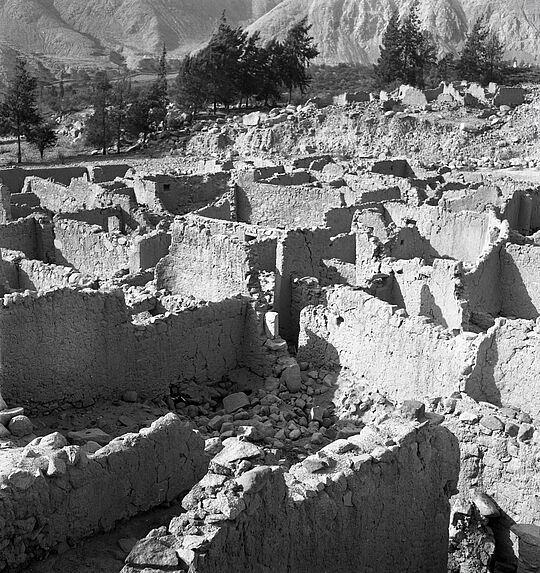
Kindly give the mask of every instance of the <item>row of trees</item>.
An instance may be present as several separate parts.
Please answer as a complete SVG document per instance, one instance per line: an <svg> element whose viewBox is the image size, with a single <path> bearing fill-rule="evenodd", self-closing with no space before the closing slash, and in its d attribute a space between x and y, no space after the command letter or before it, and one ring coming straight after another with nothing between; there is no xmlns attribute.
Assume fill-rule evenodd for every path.
<svg viewBox="0 0 540 573"><path fill-rule="evenodd" d="M28 142L36 146L42 158L46 149L54 146L58 140L53 126L47 122L38 109L36 92L37 88L37 80L28 71L26 61L22 59L17 59L13 82L9 86L4 98L0 106L0 135L13 135L17 140L17 162L22 163L22 138L25 137Z"/></svg>
<svg viewBox="0 0 540 573"><path fill-rule="evenodd" d="M383 36L379 59L373 71L382 86L405 83L421 88L427 85L435 85L442 81L452 81L458 78L478 82L484 85L492 81L500 81L503 71L502 62L504 47L495 32L489 30L483 18L477 19L468 35L462 52L457 58L451 53L444 55L441 59L437 59L438 48L431 34L421 28L418 12L418 1L416 0L412 5L405 19L401 22L397 10L391 17Z"/></svg>
<svg viewBox="0 0 540 573"><path fill-rule="evenodd" d="M120 153L123 137L137 138L141 133L146 137L151 132L157 129L165 121L169 100L167 74L167 53L164 46L159 63L159 67L156 79L149 88L136 90L132 89L129 79L125 78L112 83L105 72L98 72L94 78L92 102L93 112L86 123L86 139L89 144L102 149L104 155L109 147L114 141L118 153Z"/></svg>
<svg viewBox="0 0 540 573"><path fill-rule="evenodd" d="M280 101L282 90L287 90L290 100L294 89L299 89L303 94L311 81L307 70L310 63L319 53L309 34L311 26L307 25L307 18L301 21L289 30L283 42L274 39L263 46L258 32L250 35L241 28L232 28L223 17L206 47L194 55L186 57L181 63L176 85L177 102L182 108L197 111L211 104L215 109L219 103L227 107L236 103L248 105L251 98L267 104L271 101Z"/></svg>

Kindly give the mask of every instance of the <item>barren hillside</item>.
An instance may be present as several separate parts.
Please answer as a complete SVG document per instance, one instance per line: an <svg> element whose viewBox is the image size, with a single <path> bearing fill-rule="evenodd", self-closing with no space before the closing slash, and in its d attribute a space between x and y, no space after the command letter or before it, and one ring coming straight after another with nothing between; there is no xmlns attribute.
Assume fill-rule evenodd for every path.
<svg viewBox="0 0 540 573"><path fill-rule="evenodd" d="M251 30L260 30L265 37L280 36L291 23L307 16L313 27L312 31L321 52L321 61L328 63L348 62L371 63L377 58L381 37L391 13L397 8L403 14L410 4L410 0L285 0L252 25ZM422 20L444 50L455 50L463 41L471 22L481 14L485 14L491 27L498 32L508 49L507 57L536 63L540 54L540 4L535 0L420 0L420 11Z"/></svg>

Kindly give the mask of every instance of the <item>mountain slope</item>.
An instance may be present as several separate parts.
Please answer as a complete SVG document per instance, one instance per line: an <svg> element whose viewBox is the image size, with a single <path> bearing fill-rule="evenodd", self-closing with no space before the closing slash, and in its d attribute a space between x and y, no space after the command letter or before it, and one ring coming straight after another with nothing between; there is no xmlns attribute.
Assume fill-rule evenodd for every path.
<svg viewBox="0 0 540 573"><path fill-rule="evenodd" d="M29 54L35 54L65 62L91 62L102 57L107 57L111 50L118 51L127 57L155 55L160 52L163 42L172 55L182 55L199 46L207 40L223 11L232 25L249 23L276 5L280 0L36 0L0 0L0 45Z"/></svg>
<svg viewBox="0 0 540 573"><path fill-rule="evenodd" d="M397 8L402 15L408 10L412 0L285 0L250 26L250 31L259 30L264 38L279 37L295 22L306 16L313 26L312 32L321 52L319 61L332 64L347 62L371 63L376 60L382 35L392 12ZM470 26L479 15L486 15L490 26L499 33L507 48L507 57L530 62L538 62L540 58L540 2L536 0L420 0L420 16L425 27L431 31L444 51L455 50L461 45Z"/></svg>

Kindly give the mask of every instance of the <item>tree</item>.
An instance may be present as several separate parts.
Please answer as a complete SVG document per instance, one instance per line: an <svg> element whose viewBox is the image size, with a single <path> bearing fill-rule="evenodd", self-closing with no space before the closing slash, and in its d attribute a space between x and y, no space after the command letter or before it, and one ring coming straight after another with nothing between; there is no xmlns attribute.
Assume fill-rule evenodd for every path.
<svg viewBox="0 0 540 573"><path fill-rule="evenodd" d="M13 134L17 139L17 162L22 163L22 148L21 144L22 136L27 134L31 129L36 127L42 123L42 119L37 109L36 98L37 80L31 76L27 69L27 64L24 59L20 58L16 61L15 75L9 86L1 107L0 113L2 121L5 123L5 128L7 132Z"/></svg>
<svg viewBox="0 0 540 573"><path fill-rule="evenodd" d="M380 54L377 63L374 68L374 73L384 86L385 85L403 78L401 29L399 21L399 14L396 9L392 14L382 38L382 44L380 48Z"/></svg>
<svg viewBox="0 0 540 573"><path fill-rule="evenodd" d="M179 72L176 81L176 103L182 109L193 112L195 114L205 106L207 102L209 89L205 63L199 55L192 56L188 54L181 62Z"/></svg>
<svg viewBox="0 0 540 573"><path fill-rule="evenodd" d="M284 74L283 68L284 58L283 52L284 50L283 46L279 41L272 39L261 51L262 71L258 90L256 94L258 100L262 100L267 107L269 100L275 102L280 99L281 93L282 78Z"/></svg>
<svg viewBox="0 0 540 573"><path fill-rule="evenodd" d="M110 118L113 129L114 137L116 141L117 153L120 154L121 150L121 143L123 130L124 130L127 118L129 106L130 86L128 79L124 77L115 84L112 91L111 101Z"/></svg>
<svg viewBox="0 0 540 573"><path fill-rule="evenodd" d="M29 143L36 146L40 154L41 160L43 161L45 150L54 147L58 140L56 132L52 124L43 123L43 124L32 127L28 132L26 137Z"/></svg>
<svg viewBox="0 0 540 573"><path fill-rule="evenodd" d="M401 63L403 67L403 77L407 84L421 88L425 87L425 73L430 70L436 61L436 48L431 36L427 31L422 31L418 14L418 0L414 0L410 8L407 16L401 27L400 33L401 37Z"/></svg>
<svg viewBox="0 0 540 573"><path fill-rule="evenodd" d="M223 13L217 29L213 34L207 47L200 52L200 63L207 75L208 80L209 98L213 103L215 112L219 101L228 108L238 97L239 62L242 55L245 36L241 28L233 29L228 23Z"/></svg>
<svg viewBox="0 0 540 573"><path fill-rule="evenodd" d="M283 46L281 71L283 84L287 87L289 94L289 104L291 100L293 89L299 88L303 95L310 83L311 79L307 72L310 62L319 55L319 51L313 42L313 37L309 36L309 31L312 26L307 24L307 17L305 17L288 31Z"/></svg>
<svg viewBox="0 0 540 573"><path fill-rule="evenodd" d="M504 47L496 33L487 28L484 18L480 17L475 22L470 32L467 37L460 59L458 68L461 75L464 79L485 84L499 79L501 74L501 65L504 52Z"/></svg>
<svg viewBox="0 0 540 573"><path fill-rule="evenodd" d="M167 113L167 108L169 103L167 73L167 51L165 45L163 45L162 55L159 60L157 76L148 93L151 117L151 121L157 126L165 121Z"/></svg>
<svg viewBox="0 0 540 573"><path fill-rule="evenodd" d="M240 107L245 96L247 108L250 96L256 95L267 71L265 68L265 59L268 54L259 46L260 38L260 33L256 32L251 35L243 34L243 41L242 52L238 64L238 73L237 82L240 99Z"/></svg>
<svg viewBox="0 0 540 573"><path fill-rule="evenodd" d="M131 102L127 111L125 124L127 133L133 137L139 137L142 132L143 140L146 141L147 136L152 130L152 100L149 93L144 90L140 90L131 98Z"/></svg>
<svg viewBox="0 0 540 573"><path fill-rule="evenodd" d="M106 72L100 71L96 73L93 84L93 105L94 111L92 116L87 120L86 127L86 139L88 143L97 147L101 147L103 155L107 155L107 149L114 137L109 120L109 107L111 104L111 94L112 86Z"/></svg>

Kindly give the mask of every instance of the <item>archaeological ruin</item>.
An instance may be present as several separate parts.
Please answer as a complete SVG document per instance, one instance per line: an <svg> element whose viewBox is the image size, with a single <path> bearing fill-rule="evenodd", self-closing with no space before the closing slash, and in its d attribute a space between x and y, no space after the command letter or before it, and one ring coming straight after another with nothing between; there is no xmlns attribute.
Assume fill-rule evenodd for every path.
<svg viewBox="0 0 540 573"><path fill-rule="evenodd" d="M489 137L498 140L525 111L540 118L540 96L525 103L521 92L448 85L433 94L403 87L397 101L345 93L327 108L313 103L204 124L169 157L137 164L128 160L35 169L0 169L0 571L68 571L59 562L97 538L111 539L111 562L94 571L230 573L425 573L540 572L540 155L526 164L494 164L483 158ZM473 98L489 111L472 130L465 118L454 127L438 124L435 115L452 101L457 115ZM169 509L165 522L119 539L106 536L149 513Z"/></svg>

